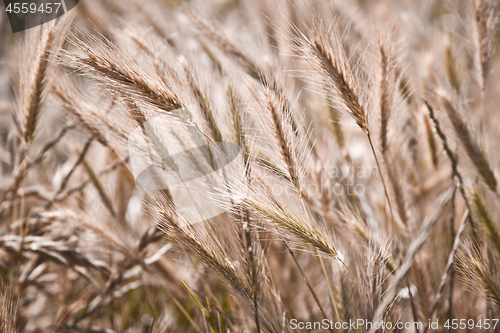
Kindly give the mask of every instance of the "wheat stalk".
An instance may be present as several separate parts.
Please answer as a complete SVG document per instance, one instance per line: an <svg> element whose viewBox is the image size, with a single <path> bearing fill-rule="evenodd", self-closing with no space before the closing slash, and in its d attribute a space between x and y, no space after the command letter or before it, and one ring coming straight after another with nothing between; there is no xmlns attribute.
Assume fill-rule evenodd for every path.
<svg viewBox="0 0 500 333"><path fill-rule="evenodd" d="M488 161L484 152L474 140L466 124L463 120L455 104L446 95L440 95L443 102L445 111L446 111L458 137L471 161L474 165L486 184L493 192L497 192L497 182L496 177Z"/></svg>

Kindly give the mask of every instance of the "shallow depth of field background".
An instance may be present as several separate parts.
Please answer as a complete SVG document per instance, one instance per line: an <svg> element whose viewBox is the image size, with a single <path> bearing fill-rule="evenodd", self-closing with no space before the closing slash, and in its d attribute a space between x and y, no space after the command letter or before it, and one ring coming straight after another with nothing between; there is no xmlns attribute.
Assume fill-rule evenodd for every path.
<svg viewBox="0 0 500 333"><path fill-rule="evenodd" d="M76 9L61 18L25 32L12 34L2 3L0 19L0 324L3 332L355 332L349 329L295 330L290 321L306 322L364 320L375 322L423 322L423 327L385 332L422 332L429 320L439 320L439 332L494 332L492 319L500 319L500 141L499 2L494 0L360 0L268 1L82 0ZM133 130L145 140L152 140L146 124L156 117L169 117L176 126L174 135L156 127L150 148L137 153L165 168L161 151L182 150L195 129L207 143L229 142L241 147L244 171L229 182L221 176L203 199L205 205L218 205L226 212L198 223L181 212L175 191L141 189L134 178L128 139ZM468 319L466 327L445 328L454 319ZM192 170L203 167L193 159Z"/></svg>

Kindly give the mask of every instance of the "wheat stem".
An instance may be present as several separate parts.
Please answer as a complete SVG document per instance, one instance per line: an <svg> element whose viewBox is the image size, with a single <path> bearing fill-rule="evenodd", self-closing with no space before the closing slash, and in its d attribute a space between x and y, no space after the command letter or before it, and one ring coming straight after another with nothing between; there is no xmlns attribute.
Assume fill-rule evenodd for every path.
<svg viewBox="0 0 500 333"><path fill-rule="evenodd" d="M302 275L307 286L311 293L321 312L324 318L327 319L328 317L312 285L307 277L307 276L291 248L289 246L286 240L284 239L283 241L285 246L292 257L301 274ZM334 333L333 332L333 329L329 328L330 332Z"/></svg>

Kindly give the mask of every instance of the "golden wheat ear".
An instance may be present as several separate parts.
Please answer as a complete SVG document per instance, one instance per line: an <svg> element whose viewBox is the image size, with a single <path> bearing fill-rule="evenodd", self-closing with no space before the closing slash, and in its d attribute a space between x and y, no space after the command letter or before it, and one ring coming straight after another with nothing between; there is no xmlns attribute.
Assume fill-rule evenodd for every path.
<svg viewBox="0 0 500 333"><path fill-rule="evenodd" d="M300 31L297 27L293 27L295 34L292 45L298 57L310 65L316 72L318 76L310 76L309 81L316 79L323 83L327 90L327 96L331 97L330 105L344 111L352 118L360 129L365 133L378 168L384 190L385 197L389 208L391 224L396 237L399 239L400 227L395 220L391 202L381 166L374 145L371 131L369 127L368 97L371 93L371 89L367 85L361 85L361 78L358 74L363 70L361 64L353 65L343 44L341 35L335 23L328 25L318 18L313 13L309 13L310 17L306 25L306 32Z"/></svg>
<svg viewBox="0 0 500 333"><path fill-rule="evenodd" d="M78 36L74 33L69 39L71 44L85 54L84 56L76 53L62 50L59 56L60 64L82 72L89 78L104 86L114 95L126 100L132 97L139 102L167 113L174 110L181 109L184 105L179 96L174 93L169 85L158 73L152 74L155 69L150 67L147 71L141 68L128 53L117 48L113 42L101 35L97 35L85 28L78 27Z"/></svg>
<svg viewBox="0 0 500 333"><path fill-rule="evenodd" d="M54 74L53 67L55 63L57 53L64 43L66 33L70 28L74 16L71 14L48 24L32 29L26 35L25 45L26 44L20 76L20 89L19 94L22 119L22 137L27 146L33 140L40 115L42 111L47 87L54 79Z"/></svg>
<svg viewBox="0 0 500 333"><path fill-rule="evenodd" d="M460 274L460 278L475 291L484 296L489 300L494 303L496 307L500 310L500 268L498 264L498 259L492 257L488 255L488 252L476 243L469 241L465 241L459 249L457 253L457 259L456 268Z"/></svg>

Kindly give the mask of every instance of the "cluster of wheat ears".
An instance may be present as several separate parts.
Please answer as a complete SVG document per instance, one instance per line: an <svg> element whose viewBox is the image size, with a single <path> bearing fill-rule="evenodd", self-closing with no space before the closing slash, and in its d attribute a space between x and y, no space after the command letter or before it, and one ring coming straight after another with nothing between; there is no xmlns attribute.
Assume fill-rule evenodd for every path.
<svg viewBox="0 0 500 333"><path fill-rule="evenodd" d="M26 32L11 34L5 11L0 12L0 262L0 322L2 332L297 332L290 320L305 322L364 320L375 322L423 322L407 332L436 330L427 323L439 319L441 333L447 319L472 319L476 324L469 332L498 331L476 325L482 320L500 318L500 191L497 179L500 168L500 100L498 4L493 0L310 0L249 1L81 0L75 11ZM201 221L190 220L168 185L146 189L136 181L129 139L132 132L151 146L141 153L166 167L168 149L185 147L196 131L210 146L222 141L239 146L244 172L219 178L203 198L209 206L220 207L224 212ZM163 116L177 123L173 135L153 121ZM187 171L208 167L194 157ZM318 331L353 332L351 328L329 327Z"/></svg>

